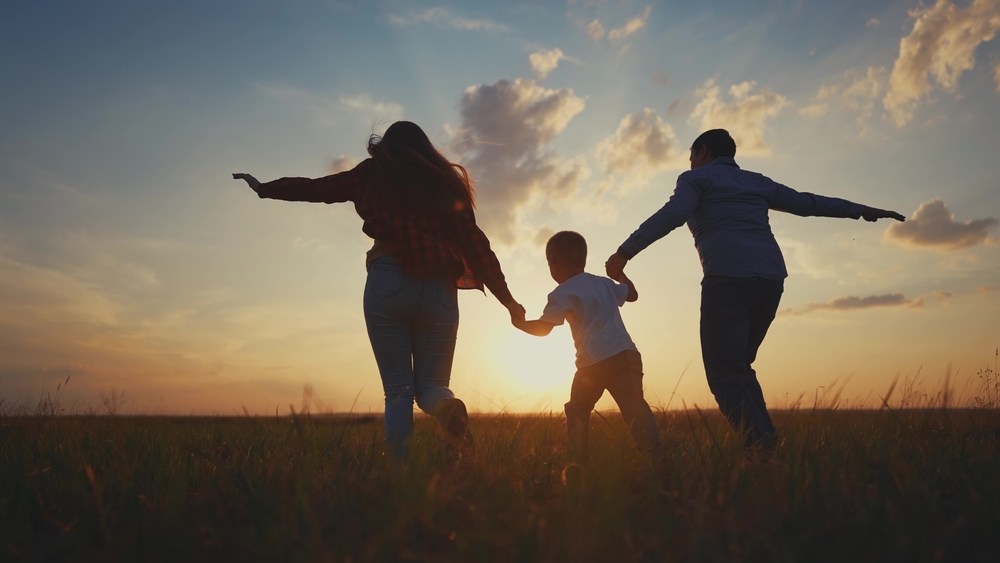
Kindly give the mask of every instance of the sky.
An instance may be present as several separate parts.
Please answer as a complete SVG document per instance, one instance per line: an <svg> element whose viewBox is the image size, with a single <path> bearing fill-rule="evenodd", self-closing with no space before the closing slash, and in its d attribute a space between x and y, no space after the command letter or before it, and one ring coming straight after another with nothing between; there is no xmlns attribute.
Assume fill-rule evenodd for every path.
<svg viewBox="0 0 1000 563"><path fill-rule="evenodd" d="M401 118L419 123L446 156L468 167L478 191L477 221L492 242L516 299L537 316L554 286L544 260L543 241L558 230L576 230L588 239L593 274L640 223L668 200L698 132L724 126L737 139L737 162L793 188L898 211L909 219L901 224L770 214L790 272L779 312L754 364L771 407L813 406L839 393L842 406L877 406L896 377L933 396L948 373L955 396L971 399L1000 342L1000 182L996 134L1000 126L1000 0L634 2L630 1L509 2L291 1L283 2L8 2L0 6L0 373L0 409L52 399L68 412L100 412L111 403L138 414L287 414L290 408L315 412L382 412L383 394L363 321L364 253L371 245L352 206L263 201L230 174L245 171L264 181L284 176L323 177L363 160L368 137ZM683 226L635 257L626 268L641 296L621 313L644 359L646 399L657 408L715 408L701 365L698 326L701 270L690 232ZM461 292L461 322L451 388L477 412L561 412L572 379L574 351L567 326L539 339L511 328L506 310L488 293ZM597 408L615 407L607 396Z"/></svg>

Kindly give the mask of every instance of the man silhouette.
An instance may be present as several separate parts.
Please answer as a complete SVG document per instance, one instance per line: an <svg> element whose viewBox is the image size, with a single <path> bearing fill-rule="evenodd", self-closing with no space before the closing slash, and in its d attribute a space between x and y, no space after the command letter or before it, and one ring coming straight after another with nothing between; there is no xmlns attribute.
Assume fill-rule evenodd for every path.
<svg viewBox="0 0 1000 563"><path fill-rule="evenodd" d="M607 275L616 280L628 261L651 244L686 222L693 235L703 268L700 338L707 380L723 414L734 429L743 433L744 447L748 455L770 455L776 445L776 435L752 364L777 310L787 273L780 249L769 227L768 210L772 209L797 215L849 218L875 221L881 218L905 219L900 213L865 206L845 200L795 191L760 174L740 169L735 160L736 144L725 129L714 129L702 133L690 148L691 170L680 174L673 195L663 207L643 222L606 262Z"/></svg>

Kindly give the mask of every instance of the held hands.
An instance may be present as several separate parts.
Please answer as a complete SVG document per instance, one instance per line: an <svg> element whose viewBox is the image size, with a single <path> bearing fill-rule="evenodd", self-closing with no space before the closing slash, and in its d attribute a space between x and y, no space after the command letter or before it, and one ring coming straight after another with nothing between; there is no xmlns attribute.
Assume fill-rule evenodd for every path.
<svg viewBox="0 0 1000 563"><path fill-rule="evenodd" d="M612 279L620 283L624 283L623 279L624 275L624 268L628 261L628 258L617 252L609 257L605 264L607 276Z"/></svg>
<svg viewBox="0 0 1000 563"><path fill-rule="evenodd" d="M252 175L244 173L233 173L232 175L233 179L242 180L246 181L250 188L257 192L261 183L255 178Z"/></svg>
<svg viewBox="0 0 1000 563"><path fill-rule="evenodd" d="M512 324L516 326L520 323L524 323L526 319L526 311L524 307L515 301L512 301L505 305L510 315Z"/></svg>
<svg viewBox="0 0 1000 563"><path fill-rule="evenodd" d="M869 207L866 206L861 215L863 219L869 222L874 222L882 218L891 218L901 222L905 222L905 217L897 212Z"/></svg>

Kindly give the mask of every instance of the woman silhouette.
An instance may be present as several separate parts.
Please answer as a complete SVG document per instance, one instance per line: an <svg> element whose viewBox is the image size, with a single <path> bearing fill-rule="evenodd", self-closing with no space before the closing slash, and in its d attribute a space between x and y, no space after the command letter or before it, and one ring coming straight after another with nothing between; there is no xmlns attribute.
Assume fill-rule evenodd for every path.
<svg viewBox="0 0 1000 563"><path fill-rule="evenodd" d="M367 146L370 157L351 170L317 179L283 178L262 184L249 174L233 174L233 178L245 180L259 197L292 201L332 203L352 201L364 222L363 231L375 241L366 258L368 275L364 293L364 313L369 337L385 390L385 432L389 453L397 459L406 459L413 422L413 402L442 423L447 449L455 459L472 452L466 405L448 389L458 328L457 289L482 289L484 284L512 315L523 315L523 308L511 297L498 261L484 233L477 227L474 214L474 189L465 168L449 161L436 149L419 126L409 121L394 122L381 137L372 135Z"/></svg>

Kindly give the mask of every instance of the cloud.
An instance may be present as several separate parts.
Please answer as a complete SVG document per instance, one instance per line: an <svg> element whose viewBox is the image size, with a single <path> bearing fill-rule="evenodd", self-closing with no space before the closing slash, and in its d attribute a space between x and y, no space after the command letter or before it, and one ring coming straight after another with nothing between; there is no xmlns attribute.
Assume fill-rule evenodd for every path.
<svg viewBox="0 0 1000 563"><path fill-rule="evenodd" d="M841 297L825 303L813 303L797 308L784 309L780 314L801 315L819 310L851 311L882 307L896 307L921 308L923 304L923 299L907 299L903 294L895 293L891 294L877 295L865 297L851 296Z"/></svg>
<svg viewBox="0 0 1000 563"><path fill-rule="evenodd" d="M529 61L539 80L543 80L549 76L549 74L557 68L559 61L565 58L564 54L558 47L550 50L545 50L533 53L529 55Z"/></svg>
<svg viewBox="0 0 1000 563"><path fill-rule="evenodd" d="M635 17L628 20L622 27L613 29L608 33L608 39L613 41L625 37L634 33L645 27L651 12L651 5L648 5L643 12Z"/></svg>
<svg viewBox="0 0 1000 563"><path fill-rule="evenodd" d="M866 22L866 27L871 28L875 28L879 27L882 23L878 19L873 17Z"/></svg>
<svg viewBox="0 0 1000 563"><path fill-rule="evenodd" d="M351 96L339 96L338 101L342 104L365 114L376 116L382 119L393 121L401 119L403 114L403 107L399 104L392 102L386 102L376 101L366 94Z"/></svg>
<svg viewBox="0 0 1000 563"><path fill-rule="evenodd" d="M333 160L330 164L329 169L330 173L337 173L353 169L359 162L356 158L346 155L341 155Z"/></svg>
<svg viewBox="0 0 1000 563"><path fill-rule="evenodd" d="M441 7L434 7L422 11L412 12L405 16L390 14L387 19L391 25L398 27L406 27L423 23L435 23L448 28L471 31L488 31L497 32L510 30L507 26L483 19L469 19L453 15L448 9Z"/></svg>
<svg viewBox="0 0 1000 563"><path fill-rule="evenodd" d="M933 88L928 76L946 92L955 93L960 75L974 67L974 51L981 43L991 40L1000 28L1000 0L974 0L965 8L959 8L948 0L938 0L933 6L917 8L909 13L915 20L913 31L900 41L900 49L890 77L888 91L883 101L889 119L898 127L902 127L912 119L914 112L929 96Z"/></svg>
<svg viewBox="0 0 1000 563"><path fill-rule="evenodd" d="M535 236L534 235L533 241L536 246L544 246L547 242L556 232L550 227L546 225L539 229Z"/></svg>
<svg viewBox="0 0 1000 563"><path fill-rule="evenodd" d="M670 84L670 78L668 74L665 70L661 68L655 71L652 76L652 82L664 88L668 88Z"/></svg>
<svg viewBox="0 0 1000 563"><path fill-rule="evenodd" d="M700 121L700 129L726 128L730 133L738 145L738 154L747 155L769 155L772 148L764 141L764 128L766 120L777 115L788 103L785 97L765 89L753 94L749 93L757 86L755 81L747 81L732 85L729 90L730 102L723 100L720 87L711 78L695 91L695 96L702 98L695 107L689 119L690 122Z"/></svg>
<svg viewBox="0 0 1000 563"><path fill-rule="evenodd" d="M89 326L116 326L127 308L91 280L84 280L58 269L33 264L0 255L0 290L3 297L0 301L0 311L4 312L5 322L22 326L29 324L56 324L62 321L66 323L86 322Z"/></svg>
<svg viewBox="0 0 1000 563"><path fill-rule="evenodd" d="M934 199L920 205L911 218L903 223L894 223L885 231L885 238L903 245L921 248L930 248L942 251L958 251L987 241L989 229L998 223L994 218L977 219L962 223L955 221L954 215L941 199Z"/></svg>
<svg viewBox="0 0 1000 563"><path fill-rule="evenodd" d="M605 34L605 28L599 19L595 19L585 26L584 31L592 40L597 41L601 40Z"/></svg>
<svg viewBox="0 0 1000 563"><path fill-rule="evenodd" d="M679 147L676 135L672 127L663 121L653 109L646 109L623 117L615 133L600 142L596 150L597 159L602 162L605 171L610 175L624 175L628 177L627 183L632 184L644 182L660 171L672 168L683 168L686 161L683 152Z"/></svg>
<svg viewBox="0 0 1000 563"><path fill-rule="evenodd" d="M334 124L337 122L331 118L348 108L362 114L366 119L374 117L380 120L396 121L402 118L404 110L403 106L395 102L377 101L367 94L360 94L351 96L345 95L340 96L336 99L318 95L303 89L285 86L278 86L267 84L259 84L258 89L266 95L273 98L296 104L316 115L318 119Z"/></svg>
<svg viewBox="0 0 1000 563"><path fill-rule="evenodd" d="M585 102L570 89L546 89L530 79L519 78L514 81L499 80L492 84L481 84L466 88L461 99L461 122L456 129L456 143L469 147L463 160L475 180L479 207L477 217L490 236L505 242L514 242L516 222L520 211L541 199L565 197L576 192L579 181L588 175L589 171L581 161L561 161L547 144L563 131L570 121L584 109Z"/></svg>
<svg viewBox="0 0 1000 563"><path fill-rule="evenodd" d="M831 103L841 108L858 113L857 121L865 126L874 114L876 102L881 94L885 80L886 69L882 67L869 67L863 75L859 75L854 69L846 71L836 83L821 86L819 90L812 100L811 104L800 109L798 114L808 116L817 116L828 112Z"/></svg>

